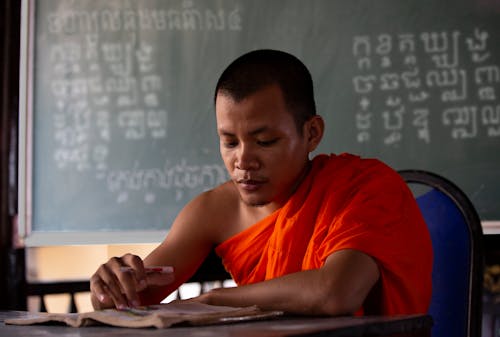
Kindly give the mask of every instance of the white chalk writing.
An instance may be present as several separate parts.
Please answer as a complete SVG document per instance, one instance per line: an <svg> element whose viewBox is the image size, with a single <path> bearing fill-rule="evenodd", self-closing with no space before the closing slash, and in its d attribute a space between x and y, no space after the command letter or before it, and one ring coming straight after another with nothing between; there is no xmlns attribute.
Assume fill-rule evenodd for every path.
<svg viewBox="0 0 500 337"><path fill-rule="evenodd" d="M205 190L225 181L227 177L224 167L219 164L196 165L181 157L178 163L166 163L163 168L140 169L138 163L131 169L125 169L127 161L117 163L113 156L117 143L143 149L146 144L168 143L169 113L166 108L166 98L170 96L166 74L159 68L165 66L159 55L161 46L156 39L164 31L242 31L242 22L239 7L225 8L208 8L206 3L184 0L168 9L150 8L146 6L117 8L103 2L89 9L79 9L78 4L63 6L46 14L43 23L51 41L44 52L48 75L47 90L55 107L51 122L54 130L52 159L59 170L93 176L113 194L117 203L130 201L132 190L143 194L145 203L156 203L158 191L172 190L177 201L181 200L187 192ZM158 153L157 165L161 166L162 154Z"/></svg>
<svg viewBox="0 0 500 337"><path fill-rule="evenodd" d="M80 46L70 41L57 43L51 46L50 61L53 66L50 88L59 109L54 118L56 148L54 158L59 168L69 168L73 166L78 170L82 171L94 168L105 169L108 165L105 158L109 153L108 147L111 141L120 135L128 140L155 139L167 137L168 112L160 107L159 96L163 89L162 78L157 74L153 56L155 49L151 44L143 42L134 50L134 35L125 41L100 41L98 36L86 36L87 45ZM113 126L117 128L119 135L112 135ZM93 132L98 134L97 138L91 136Z"/></svg>
<svg viewBox="0 0 500 337"><path fill-rule="evenodd" d="M117 202L123 202L127 200L130 192L142 191L144 194L144 200L146 203L156 199L153 191L170 190L175 191L177 201L181 200L184 196L184 191L189 190L205 190L222 183L226 181L228 177L225 169L223 165L214 164L208 165L198 165L188 164L187 159L181 159L178 164L172 165L167 161L162 169L155 168L147 169L143 169L135 167L131 169L109 170L106 174L105 179L107 188L109 192L114 193L117 197Z"/></svg>
<svg viewBox="0 0 500 337"><path fill-rule="evenodd" d="M141 8L137 9L112 9L106 8L99 10L77 10L71 9L49 13L47 17L48 31L52 34L61 34L113 32L163 31L193 31L197 30L214 31L242 31L242 21L239 7L231 9L197 8L202 2L196 4L191 0L183 0L180 8L160 9Z"/></svg>
<svg viewBox="0 0 500 337"><path fill-rule="evenodd" d="M385 146L399 146L405 137L414 137L425 144L430 144L432 140L432 126L441 132L439 126L449 130L449 136L453 139L471 140L480 137L499 137L499 127L500 107L494 104L497 100L500 81L500 66L493 62L492 52L488 48L489 32L480 28L475 28L471 31L464 32L457 30L445 31L411 32L398 34L360 35L353 37L352 51L354 58L354 65L357 71L352 78L353 89L359 100L360 109L355 113L354 120L357 132L356 139L359 143L375 141L371 134L377 130L383 130L383 137L381 141ZM435 114L440 114L438 118L430 119ZM440 125L431 125L437 121Z"/></svg>

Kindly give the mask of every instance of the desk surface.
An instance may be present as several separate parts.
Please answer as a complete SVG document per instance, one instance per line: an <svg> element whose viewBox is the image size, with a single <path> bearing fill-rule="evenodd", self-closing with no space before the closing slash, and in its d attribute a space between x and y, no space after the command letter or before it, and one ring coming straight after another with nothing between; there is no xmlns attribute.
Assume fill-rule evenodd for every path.
<svg viewBox="0 0 500 337"><path fill-rule="evenodd" d="M393 317L345 317L323 318L297 317L283 317L278 319L221 325L193 327L176 327L165 329L145 329L119 328L103 326L98 326L77 328L55 325L41 325L23 326L5 325L4 320L8 318L21 317L27 313L21 312L5 312L0 312L0 336L19 337L28 336L32 337L51 336L74 337L111 337L115 336L126 337L135 337L139 334L143 336L182 337L274 337L297 336L330 336L334 337L359 336L416 336L421 337L430 336L430 329L432 325L432 318L427 315L416 315Z"/></svg>

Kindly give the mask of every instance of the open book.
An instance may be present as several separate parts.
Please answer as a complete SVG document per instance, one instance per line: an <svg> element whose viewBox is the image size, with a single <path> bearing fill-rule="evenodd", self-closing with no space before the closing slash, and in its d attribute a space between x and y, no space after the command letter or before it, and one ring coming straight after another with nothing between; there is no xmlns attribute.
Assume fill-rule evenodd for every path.
<svg viewBox="0 0 500 337"><path fill-rule="evenodd" d="M6 324L24 325L48 323L63 323L73 327L77 327L101 324L120 327L140 328L147 327L166 328L175 325L200 325L219 324L262 319L279 316L283 314L281 311L262 311L257 306L243 307L233 307L208 305L194 302L170 302L172 303L122 310L110 309L81 313L30 313L23 317L5 320Z"/></svg>

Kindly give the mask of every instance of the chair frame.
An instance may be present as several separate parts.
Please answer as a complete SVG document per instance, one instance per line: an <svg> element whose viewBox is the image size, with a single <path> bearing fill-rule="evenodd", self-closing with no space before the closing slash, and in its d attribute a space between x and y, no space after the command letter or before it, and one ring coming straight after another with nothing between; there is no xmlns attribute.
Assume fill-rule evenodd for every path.
<svg viewBox="0 0 500 337"><path fill-rule="evenodd" d="M422 170L401 170L397 171L406 183L416 183L426 185L436 189L448 196L455 204L463 216L468 225L469 235L471 239L469 281L469 298L467 330L467 336L472 337L481 337L482 310L483 275L484 269L484 255L482 242L483 238L483 233L480 218L475 208L470 200L467 196L459 187L449 180L437 174Z"/></svg>

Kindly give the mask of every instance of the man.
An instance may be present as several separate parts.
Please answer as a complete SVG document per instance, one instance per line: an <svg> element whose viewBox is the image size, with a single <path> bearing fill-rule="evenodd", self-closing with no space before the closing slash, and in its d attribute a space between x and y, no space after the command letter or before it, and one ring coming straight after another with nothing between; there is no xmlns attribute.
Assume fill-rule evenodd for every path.
<svg viewBox="0 0 500 337"><path fill-rule="evenodd" d="M295 57L281 51L257 50L241 56L222 73L215 90L215 109L221 156L230 175L230 181L201 194L185 206L174 222L165 240L143 261L139 257L131 255L111 259L99 268L91 279L92 304L97 309L115 306L119 308L159 302L188 279L214 247L239 287L213 290L191 300L217 305L241 306L256 305L262 308L300 314L337 315L346 314L401 314L426 312L430 301L432 254L429 234L412 195L397 173L377 160L362 159L352 155L320 155L311 160L309 156L321 141L324 129L323 119L316 114L311 76L305 66ZM175 274L145 273L144 266L167 265L175 267ZM132 271L124 272L122 267L131 267Z"/></svg>

